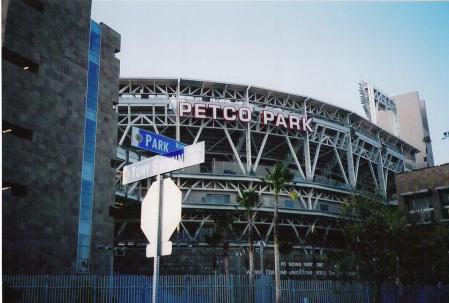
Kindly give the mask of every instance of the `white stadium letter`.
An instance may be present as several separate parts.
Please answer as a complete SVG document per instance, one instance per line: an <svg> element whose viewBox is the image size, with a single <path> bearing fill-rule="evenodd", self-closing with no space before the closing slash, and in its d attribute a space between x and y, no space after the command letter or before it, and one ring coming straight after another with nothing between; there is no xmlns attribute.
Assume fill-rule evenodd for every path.
<svg viewBox="0 0 449 303"><path fill-rule="evenodd" d="M252 116L251 109L247 107L240 107L238 111L238 119L242 122L250 122Z"/></svg>
<svg viewBox="0 0 449 303"><path fill-rule="evenodd" d="M179 102L179 115L182 117L191 112L192 108L192 105L190 103L186 102Z"/></svg>
<svg viewBox="0 0 449 303"><path fill-rule="evenodd" d="M208 108L211 108L212 110L212 119L217 119L217 109L220 109L221 107L220 105L214 104L208 104Z"/></svg>
<svg viewBox="0 0 449 303"><path fill-rule="evenodd" d="M274 121L274 114L270 111L263 110L261 113L262 117L261 118L261 123L264 124L268 124L268 122L273 121Z"/></svg>
<svg viewBox="0 0 449 303"><path fill-rule="evenodd" d="M200 103L195 103L194 106L194 117L197 118L206 118L206 104Z"/></svg>
<svg viewBox="0 0 449 303"><path fill-rule="evenodd" d="M285 128L287 128L287 125L283 114L281 113L280 112L277 116L277 118L275 124L276 126L280 126L281 125Z"/></svg>
<svg viewBox="0 0 449 303"><path fill-rule="evenodd" d="M302 118L302 130L307 132L308 131L313 132L313 130L310 125L311 121L312 123L312 118L310 118L306 120L306 118Z"/></svg>
<svg viewBox="0 0 449 303"><path fill-rule="evenodd" d="M235 121L236 119L235 111L236 111L234 107L229 106L225 106L223 109L223 118L228 121ZM229 111L233 112L232 113L232 115L229 115Z"/></svg>
<svg viewBox="0 0 449 303"><path fill-rule="evenodd" d="M288 120L288 127L291 129L297 128L295 129L300 130L300 121L299 117L293 115L289 115Z"/></svg>

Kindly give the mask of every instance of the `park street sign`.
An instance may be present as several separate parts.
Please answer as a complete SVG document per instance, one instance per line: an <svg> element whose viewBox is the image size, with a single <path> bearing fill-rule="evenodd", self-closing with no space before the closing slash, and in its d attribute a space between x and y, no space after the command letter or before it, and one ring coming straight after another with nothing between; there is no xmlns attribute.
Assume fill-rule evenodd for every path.
<svg viewBox="0 0 449 303"><path fill-rule="evenodd" d="M170 158L162 155L155 156L127 166L123 167L123 177L122 184L127 184L151 177L157 175L162 174L184 168L202 163L205 161L205 141L184 147L184 156L179 155L174 158Z"/></svg>
<svg viewBox="0 0 449 303"><path fill-rule="evenodd" d="M163 191L161 215L160 227L161 226L160 246L161 244L160 253L161 256L170 255L172 251L172 244L169 239L181 220L181 208L182 194L180 190L170 178L163 179ZM157 219L158 213L157 209L159 201L160 179L159 177L158 180L152 184L142 203L141 212L141 228L150 243L146 249L146 257L154 257L157 253L157 249L155 244L157 240Z"/></svg>
<svg viewBox="0 0 449 303"><path fill-rule="evenodd" d="M139 148L159 154L173 153L178 150L182 150L185 145L181 142L175 140L171 138L136 127L132 127L131 145Z"/></svg>

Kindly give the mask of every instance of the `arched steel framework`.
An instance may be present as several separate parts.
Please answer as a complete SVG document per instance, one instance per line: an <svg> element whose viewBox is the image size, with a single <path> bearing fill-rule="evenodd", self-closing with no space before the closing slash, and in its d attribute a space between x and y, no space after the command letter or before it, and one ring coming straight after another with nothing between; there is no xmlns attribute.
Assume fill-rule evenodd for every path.
<svg viewBox="0 0 449 303"><path fill-rule="evenodd" d="M248 224L236 205L236 198L244 189L253 188L259 192L263 203L254 222L256 238L271 242L273 194L272 189L260 180L276 162L285 161L294 175L294 181L288 185L298 193L298 200L290 200L286 189L281 194L281 233L306 252L309 247L330 248L329 238L336 237L335 218L340 216L340 207L352 192L373 193L377 192L390 199L394 191L393 174L404 171L404 160L413 159L416 149L353 112L307 97L250 86L183 79L122 79L120 83L120 94L119 103L115 105L118 118L118 140L116 170L116 182L117 208L125 207L142 200L150 181L137 182L126 186L121 186L121 173L123 166L140 160L151 155L130 147L131 126L137 126L174 138L188 144L201 141L206 141L206 163L198 167L184 169L171 174L183 192L183 217L177 237L179 244L200 243L216 215L225 212L232 212L234 225L239 232L234 243L244 242ZM191 101L245 105L253 109L253 119L247 123L207 118L179 117L176 104L181 101ZM287 113L293 113L313 118L313 131L307 133L260 123L259 112L265 109ZM139 217L135 215L118 217L117 241L132 240L143 244L147 241L125 231L137 228Z"/></svg>

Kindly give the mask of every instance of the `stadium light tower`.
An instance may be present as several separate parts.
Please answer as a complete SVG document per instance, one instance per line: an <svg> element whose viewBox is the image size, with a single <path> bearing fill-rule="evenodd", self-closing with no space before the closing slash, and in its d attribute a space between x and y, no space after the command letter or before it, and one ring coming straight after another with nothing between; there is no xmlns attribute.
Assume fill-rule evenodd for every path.
<svg viewBox="0 0 449 303"><path fill-rule="evenodd" d="M371 83L361 80L359 83L359 89L361 100L361 102L367 117L372 123L378 125L378 111L392 111L392 123L394 134L395 136L399 136L399 126L396 105L394 101L380 90L374 87Z"/></svg>

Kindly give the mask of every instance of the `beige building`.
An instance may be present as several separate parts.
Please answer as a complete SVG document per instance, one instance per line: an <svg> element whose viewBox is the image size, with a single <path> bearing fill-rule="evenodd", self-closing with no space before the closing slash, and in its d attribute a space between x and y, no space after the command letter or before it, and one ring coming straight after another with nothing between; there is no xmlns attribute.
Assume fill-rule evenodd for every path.
<svg viewBox="0 0 449 303"><path fill-rule="evenodd" d="M433 155L427 117L425 101L420 99L418 92L412 92L390 97L369 83L361 81L360 84L361 101L366 114L369 120L394 135L402 139L418 149L420 152L416 154L416 163L410 163L411 168L417 168L432 167L434 163Z"/></svg>
<svg viewBox="0 0 449 303"><path fill-rule="evenodd" d="M399 124L399 137L419 149L421 151L416 154L416 163L418 168L429 167L434 166L434 162L428 123L425 102L424 100L420 100L418 92L411 92L392 97L396 105Z"/></svg>

